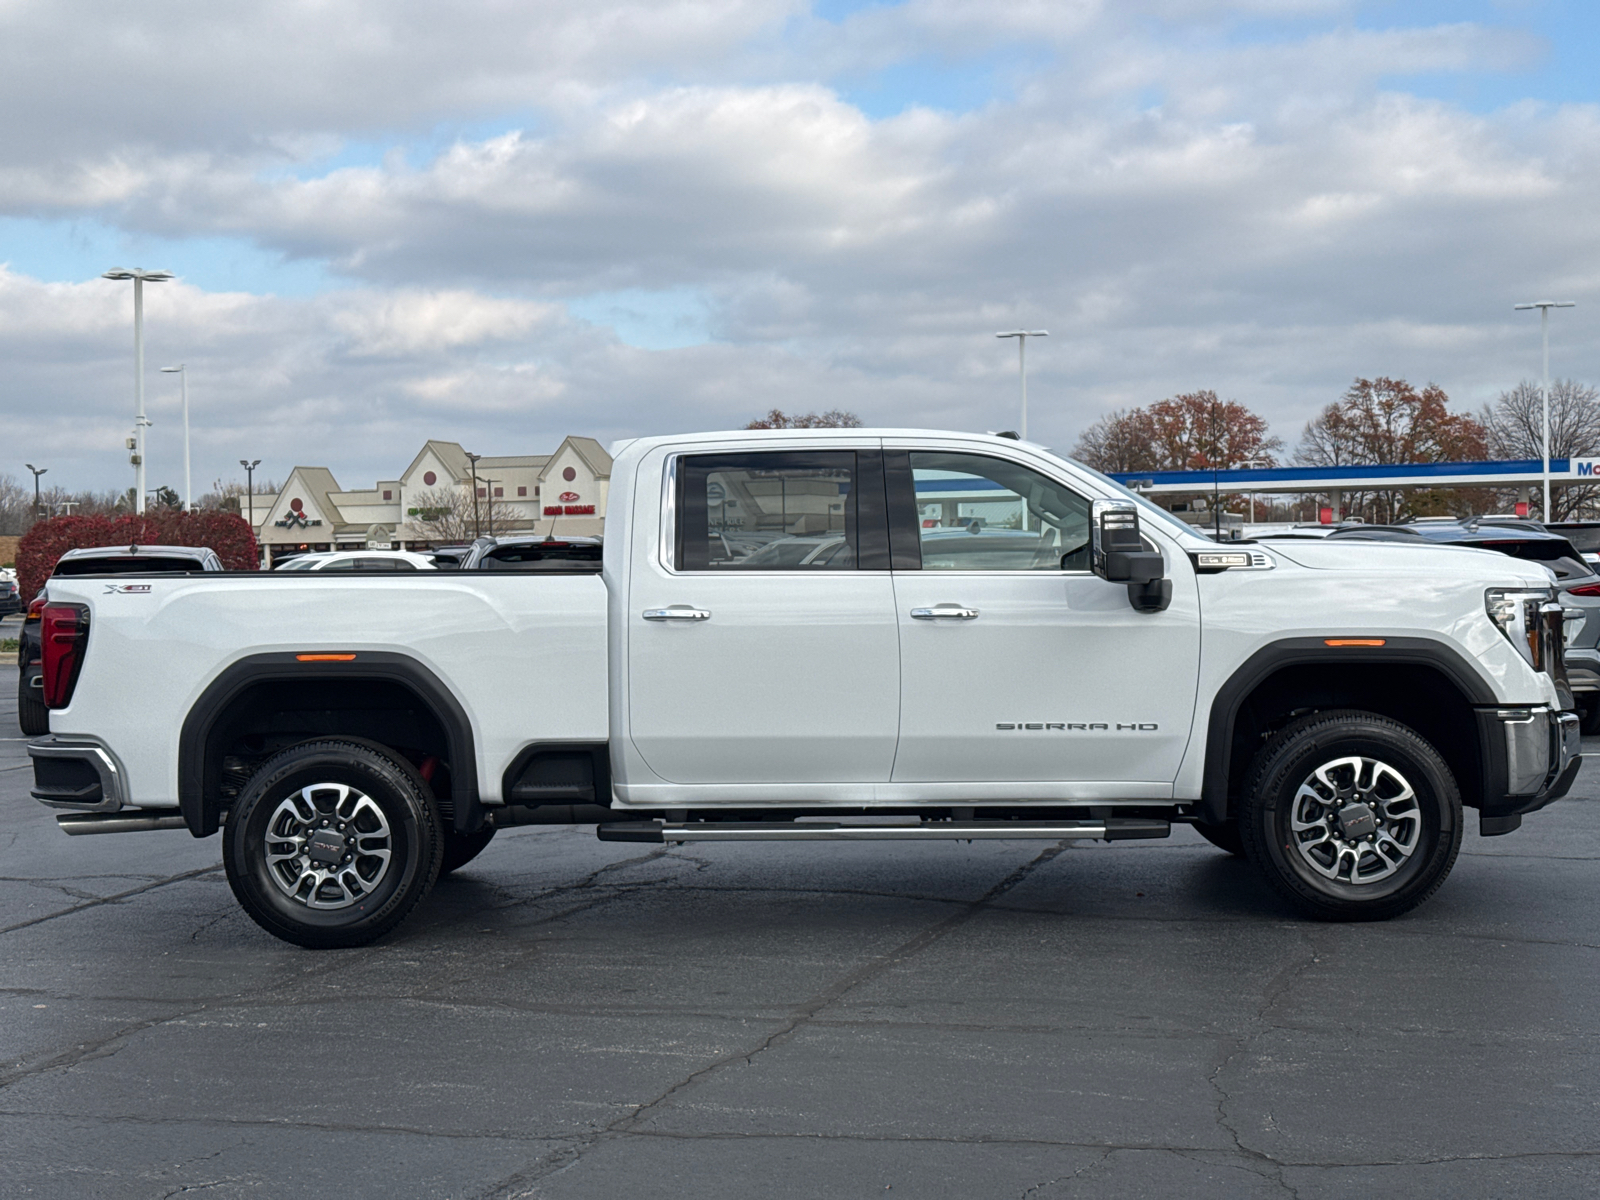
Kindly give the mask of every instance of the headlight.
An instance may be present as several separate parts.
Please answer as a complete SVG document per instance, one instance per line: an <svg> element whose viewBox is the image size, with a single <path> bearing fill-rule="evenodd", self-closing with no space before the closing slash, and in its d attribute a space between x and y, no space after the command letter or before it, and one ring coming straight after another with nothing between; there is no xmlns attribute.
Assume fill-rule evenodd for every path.
<svg viewBox="0 0 1600 1200"><path fill-rule="evenodd" d="M1554 602L1552 589L1489 589L1485 595L1487 613L1508 640L1535 670L1552 672L1560 656L1553 652L1561 646L1561 606Z"/></svg>

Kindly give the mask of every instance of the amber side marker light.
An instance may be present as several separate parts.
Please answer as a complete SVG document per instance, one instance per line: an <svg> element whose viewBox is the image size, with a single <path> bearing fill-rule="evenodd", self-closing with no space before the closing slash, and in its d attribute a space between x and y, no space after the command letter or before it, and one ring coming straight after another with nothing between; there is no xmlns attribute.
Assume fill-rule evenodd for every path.
<svg viewBox="0 0 1600 1200"><path fill-rule="evenodd" d="M1330 638L1324 640L1324 644L1330 647L1380 647L1386 645L1386 639L1380 638Z"/></svg>
<svg viewBox="0 0 1600 1200"><path fill-rule="evenodd" d="M353 653L303 653L295 655L297 662L347 662L355 660L357 656Z"/></svg>

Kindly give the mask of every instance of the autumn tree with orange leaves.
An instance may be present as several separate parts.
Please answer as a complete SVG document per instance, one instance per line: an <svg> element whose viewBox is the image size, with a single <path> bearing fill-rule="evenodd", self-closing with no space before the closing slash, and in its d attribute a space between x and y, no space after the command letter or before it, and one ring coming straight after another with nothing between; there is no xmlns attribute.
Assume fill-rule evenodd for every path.
<svg viewBox="0 0 1600 1200"><path fill-rule="evenodd" d="M1283 448L1281 440L1270 435L1266 421L1235 401L1220 401L1213 390L1202 390L1172 397L1144 407L1108 414L1085 430L1073 452L1077 459L1104 472L1228 469L1247 461L1276 466L1275 453Z"/></svg>
<svg viewBox="0 0 1600 1200"><path fill-rule="evenodd" d="M1379 377L1373 379L1357 378L1339 401L1329 405L1305 428L1295 461L1306 466L1340 466L1484 460L1487 456L1485 427L1470 415L1449 412L1445 390L1430 382L1419 391L1405 380ZM1419 516L1457 513L1488 500L1488 496L1474 500L1452 489L1386 490L1346 494L1349 512L1374 523L1395 523Z"/></svg>

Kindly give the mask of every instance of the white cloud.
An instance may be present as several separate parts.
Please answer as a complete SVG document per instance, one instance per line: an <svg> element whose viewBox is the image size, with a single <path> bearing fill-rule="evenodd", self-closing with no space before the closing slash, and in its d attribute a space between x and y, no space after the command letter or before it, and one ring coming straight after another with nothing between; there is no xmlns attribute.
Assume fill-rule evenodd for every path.
<svg viewBox="0 0 1600 1200"><path fill-rule="evenodd" d="M1021 323L1053 332L1030 360L1035 431L1064 446L1101 411L1206 386L1259 408L1288 440L1357 373L1411 375L1475 398L1530 371L1533 334L1508 305L1553 287L1600 304L1600 231L1590 213L1600 182L1600 108L1532 103L1484 113L1399 90L1396 77L1517 68L1539 52L1533 39L1470 25L1364 30L1341 3L1028 3L997 8L961 0L913 0L822 23L788 0L505 7L485 1L451 9L360 0L194 16L188 7L107 8L75 1L0 8L0 101L30 116L0 151L0 211L52 218L83 214L155 237L241 238L266 254L325 262L347 285L305 300L206 292L181 282L150 292L151 356L191 362L200 451L218 472L242 455L328 462L351 486L389 472L427 436L536 450L573 431L601 437L739 423L768 408L846 407L880 423L1002 427L1014 423L1015 365L991 334ZM126 288L52 283L0 273L0 353L27 404L8 414L14 442L116 477L130 393ZM840 72L956 69L1014 51L1020 84L960 113L909 103L899 115L875 120L845 98ZM1600 379L1600 346L1580 338L1583 307L1558 342L1558 369ZM129 84L89 65L131 59L160 44L164 68ZM152 376L156 467L172 401ZM1254 17L1277 21L1271 40L1237 34Z"/></svg>

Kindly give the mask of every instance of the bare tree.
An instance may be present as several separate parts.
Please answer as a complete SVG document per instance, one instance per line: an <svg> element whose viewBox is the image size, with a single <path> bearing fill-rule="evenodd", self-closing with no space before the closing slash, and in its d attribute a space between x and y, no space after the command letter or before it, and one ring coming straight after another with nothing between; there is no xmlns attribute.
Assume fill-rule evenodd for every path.
<svg viewBox="0 0 1600 1200"><path fill-rule="evenodd" d="M19 535L26 532L35 519L33 492L31 487L25 487L11 474L0 475L0 535Z"/></svg>
<svg viewBox="0 0 1600 1200"><path fill-rule="evenodd" d="M1538 384L1525 380L1483 408L1482 418L1489 456L1496 459L1539 460L1543 457L1542 406ZM1550 427L1550 453L1552 458L1600 455L1600 391L1572 380L1553 380L1549 393ZM1600 487L1589 485L1566 485L1552 489L1552 520L1566 520L1594 510L1600 502ZM1535 503L1542 503L1542 493Z"/></svg>
<svg viewBox="0 0 1600 1200"><path fill-rule="evenodd" d="M468 485L458 487L442 486L413 494L406 513L406 522L416 539L438 543L469 542L478 534L507 534L528 523L502 499L486 495L478 499L476 512L477 524L474 528L474 508ZM484 484L481 488L486 494L490 486Z"/></svg>
<svg viewBox="0 0 1600 1200"><path fill-rule="evenodd" d="M775 408L763 417L752 421L744 428L753 429L859 428L864 423L854 414L835 409L822 413L812 413L791 416Z"/></svg>

